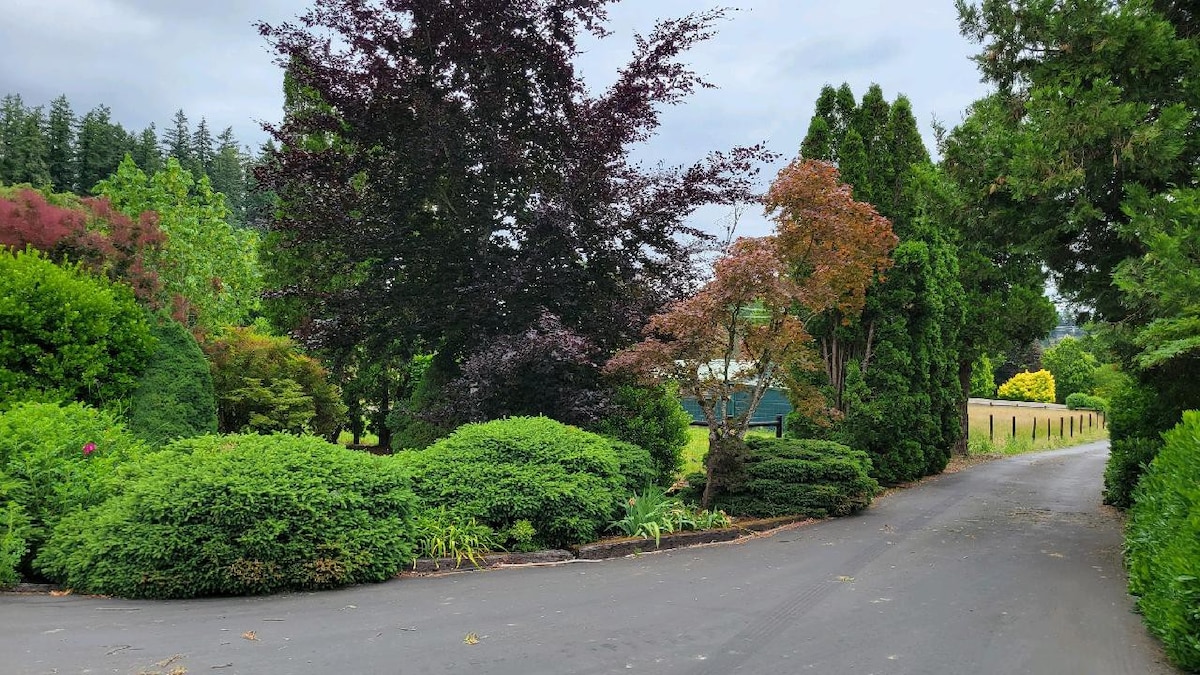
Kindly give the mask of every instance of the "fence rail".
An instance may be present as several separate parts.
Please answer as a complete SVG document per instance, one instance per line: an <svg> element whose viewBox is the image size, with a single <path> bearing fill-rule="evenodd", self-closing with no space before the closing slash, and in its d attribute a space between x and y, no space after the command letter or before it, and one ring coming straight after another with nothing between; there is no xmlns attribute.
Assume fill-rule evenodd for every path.
<svg viewBox="0 0 1200 675"><path fill-rule="evenodd" d="M747 427L756 428L771 427L775 429L775 438L782 438L784 426L784 415L777 415L773 421L751 421ZM690 423L691 426L708 427L709 425L707 421L694 421Z"/></svg>

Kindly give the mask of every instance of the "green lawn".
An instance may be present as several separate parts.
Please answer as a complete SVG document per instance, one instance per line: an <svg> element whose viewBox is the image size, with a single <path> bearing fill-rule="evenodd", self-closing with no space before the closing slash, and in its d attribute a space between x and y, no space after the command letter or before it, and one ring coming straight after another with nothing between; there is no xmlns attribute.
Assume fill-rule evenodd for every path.
<svg viewBox="0 0 1200 675"><path fill-rule="evenodd" d="M708 427L690 426L689 431L689 440L683 451L684 462L681 477L691 473L704 472L703 461L708 449ZM775 431L771 429L756 429L749 430L748 436L774 437Z"/></svg>

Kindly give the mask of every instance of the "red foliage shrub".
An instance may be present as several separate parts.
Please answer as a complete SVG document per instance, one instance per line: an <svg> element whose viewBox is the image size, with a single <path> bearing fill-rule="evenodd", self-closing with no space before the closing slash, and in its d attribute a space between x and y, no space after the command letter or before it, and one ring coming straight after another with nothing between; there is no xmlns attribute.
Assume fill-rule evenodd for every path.
<svg viewBox="0 0 1200 675"><path fill-rule="evenodd" d="M44 194L29 188L20 188L7 195L0 194L0 246L21 250L30 247L44 253L51 259L80 263L94 273L131 286L138 300L153 307L162 307L161 286L147 259L165 242L165 236L158 227L155 214L147 211L136 222L115 209L106 198L87 198L69 201L67 206L52 203Z"/></svg>

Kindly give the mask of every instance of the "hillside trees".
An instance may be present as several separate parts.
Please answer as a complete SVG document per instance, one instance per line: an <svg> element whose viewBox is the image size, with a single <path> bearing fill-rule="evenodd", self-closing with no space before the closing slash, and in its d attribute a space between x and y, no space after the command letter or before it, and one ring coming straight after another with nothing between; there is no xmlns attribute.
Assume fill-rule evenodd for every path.
<svg viewBox="0 0 1200 675"><path fill-rule="evenodd" d="M739 148L684 167L648 168L630 160L630 146L649 138L659 123L660 106L680 103L695 88L708 85L679 61L680 54L710 35L721 11L662 21L642 39L607 91L590 95L572 65L581 32L604 36L607 0L546 0L494 3L481 0L397 1L381 11L363 0L320 0L299 24L259 25L287 71L288 110L282 125L272 130L279 147L260 172L281 199L280 217L273 225L267 258L276 293L273 310L282 325L331 355L365 345L370 353L406 358L419 350L438 352L433 368L452 382L460 364L482 354L490 344L520 337L548 316L604 354L635 340L646 318L683 292L693 280L687 241L702 235L684 222L699 204L733 202L750 198L752 165L766 155L760 148Z"/></svg>

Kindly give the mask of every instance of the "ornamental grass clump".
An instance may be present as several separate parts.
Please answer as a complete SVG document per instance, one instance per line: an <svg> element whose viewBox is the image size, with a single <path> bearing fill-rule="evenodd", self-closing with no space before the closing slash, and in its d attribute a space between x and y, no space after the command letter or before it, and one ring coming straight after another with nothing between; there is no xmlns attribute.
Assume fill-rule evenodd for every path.
<svg viewBox="0 0 1200 675"><path fill-rule="evenodd" d="M178 441L140 461L120 494L101 504L62 520L35 562L48 577L78 591L127 597L174 598L272 593L277 591L319 589L389 579L413 558L413 497L402 469L384 458L358 453L312 437L278 435L208 436Z"/></svg>

